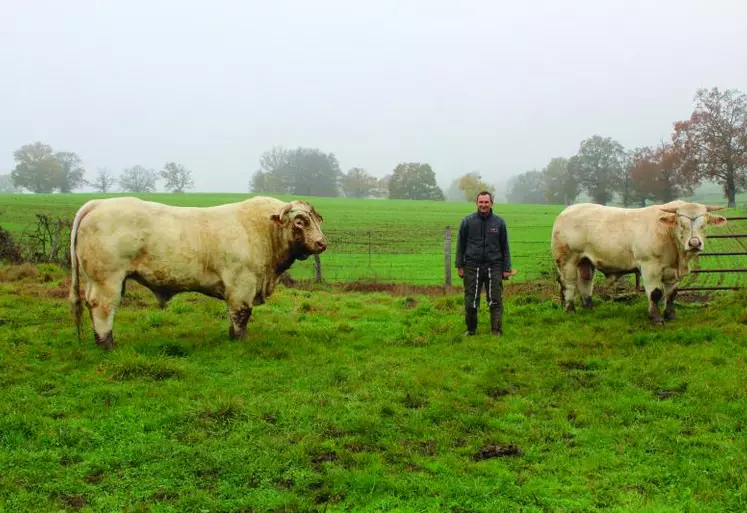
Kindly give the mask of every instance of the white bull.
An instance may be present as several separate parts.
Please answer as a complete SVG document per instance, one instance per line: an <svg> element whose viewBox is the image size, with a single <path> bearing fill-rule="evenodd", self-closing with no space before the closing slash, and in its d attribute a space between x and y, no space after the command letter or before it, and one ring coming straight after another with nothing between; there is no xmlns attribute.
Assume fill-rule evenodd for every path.
<svg viewBox="0 0 747 513"><path fill-rule="evenodd" d="M663 323L659 307L660 298L666 297L664 319L675 318L674 301L679 281L690 272L692 259L705 247L707 225L724 225L727 221L725 217L709 213L722 208L677 200L669 203L638 208L620 208L588 203L574 204L564 209L557 217L552 228L551 249L561 288L561 299L567 312L574 310L574 295L578 289L584 308L591 308L594 271L599 270L608 277L618 277L630 273L640 273L649 302L649 318L654 325Z"/></svg>
<svg viewBox="0 0 747 513"><path fill-rule="evenodd" d="M298 259L302 260L326 250L327 242L319 226L323 219L310 204L304 201L285 202L269 197L256 197L240 202L211 207L176 207L129 197L88 201L79 209L74 219L71 235L72 278L70 300L79 337L83 302L80 290L80 278L85 279L85 301L93 324L95 341L101 348L110 349L114 346L113 329L114 318L126 280L131 279L150 289L163 307L173 295L183 292L197 292L227 302L230 319L229 334L230 338L244 338L253 306L263 304L272 293L280 276Z"/></svg>

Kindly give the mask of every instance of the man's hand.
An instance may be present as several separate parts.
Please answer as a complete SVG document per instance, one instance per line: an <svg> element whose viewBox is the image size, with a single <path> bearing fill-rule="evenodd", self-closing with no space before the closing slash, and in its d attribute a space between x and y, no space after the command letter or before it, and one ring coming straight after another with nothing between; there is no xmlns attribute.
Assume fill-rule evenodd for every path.
<svg viewBox="0 0 747 513"><path fill-rule="evenodd" d="M463 278L464 274L464 268L460 267L458 269L457 267L458 274L460 278Z"/></svg>
<svg viewBox="0 0 747 513"><path fill-rule="evenodd" d="M509 271L505 271L502 273L504 281L505 279L506 281L510 277L516 274L517 272L516 270L513 270Z"/></svg>

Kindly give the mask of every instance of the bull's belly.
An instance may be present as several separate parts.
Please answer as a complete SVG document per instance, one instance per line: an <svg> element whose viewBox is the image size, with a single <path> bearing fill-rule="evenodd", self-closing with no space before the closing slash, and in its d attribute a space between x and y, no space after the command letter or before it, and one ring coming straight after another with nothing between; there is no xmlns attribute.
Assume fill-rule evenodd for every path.
<svg viewBox="0 0 747 513"><path fill-rule="evenodd" d="M625 258L621 255L602 255L591 253L582 253L580 257L580 261L587 260L598 270L604 274L609 275L621 275L633 273L637 271L637 267L632 259Z"/></svg>
<svg viewBox="0 0 747 513"><path fill-rule="evenodd" d="M127 276L154 292L166 297L185 292L197 292L224 300L225 288L221 278L212 273L203 273L191 274L183 272L169 272L162 269L154 269L140 266L132 269Z"/></svg>

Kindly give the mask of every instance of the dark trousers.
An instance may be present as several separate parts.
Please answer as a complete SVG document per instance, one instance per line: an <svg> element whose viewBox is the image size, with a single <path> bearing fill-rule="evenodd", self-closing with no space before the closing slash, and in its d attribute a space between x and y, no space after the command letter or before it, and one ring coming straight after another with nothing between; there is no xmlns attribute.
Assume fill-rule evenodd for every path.
<svg viewBox="0 0 747 513"><path fill-rule="evenodd" d="M484 288L486 300L489 308L491 320L491 330L498 333L502 332L502 293L503 289L502 268L498 266L483 266L475 268L464 267L464 283L465 319L468 331L475 331L477 327L477 313L480 305L482 288Z"/></svg>

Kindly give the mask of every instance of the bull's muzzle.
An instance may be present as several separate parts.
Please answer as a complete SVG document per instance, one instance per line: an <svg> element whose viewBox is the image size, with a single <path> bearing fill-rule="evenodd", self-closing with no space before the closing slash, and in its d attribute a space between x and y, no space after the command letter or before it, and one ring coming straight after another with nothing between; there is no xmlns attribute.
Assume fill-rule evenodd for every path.
<svg viewBox="0 0 747 513"><path fill-rule="evenodd" d="M327 241L324 239L319 239L321 240L317 240L314 244L314 250L320 253L326 250L327 246Z"/></svg>
<svg viewBox="0 0 747 513"><path fill-rule="evenodd" d="M695 251L699 251L703 249L703 242L700 238L696 237L693 237L688 240L687 247L688 245L688 250Z"/></svg>

